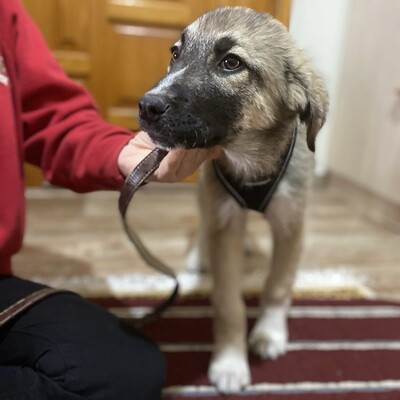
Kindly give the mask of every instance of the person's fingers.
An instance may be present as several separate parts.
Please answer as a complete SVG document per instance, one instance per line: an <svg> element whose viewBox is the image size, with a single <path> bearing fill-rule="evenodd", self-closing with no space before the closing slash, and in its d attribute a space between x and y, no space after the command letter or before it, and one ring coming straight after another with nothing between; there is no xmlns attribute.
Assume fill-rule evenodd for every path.
<svg viewBox="0 0 400 400"><path fill-rule="evenodd" d="M177 182L182 180L195 172L195 171L204 159L204 156L200 155L197 149L195 150L184 150L181 149L177 150L173 150L164 158L159 167L155 172L152 180L156 180L164 182Z"/></svg>
<svg viewBox="0 0 400 400"><path fill-rule="evenodd" d="M121 172L124 176L128 176L130 173L140 162L143 159L156 147L153 143L149 137L146 132L140 131L127 143L121 151L118 158L118 166Z"/></svg>
<svg viewBox="0 0 400 400"><path fill-rule="evenodd" d="M177 167L176 165L177 161L176 157L173 153L169 152L165 158L162 161L157 169L150 178L150 180L152 180L169 183L170 182L174 182L176 178L173 176L174 172Z"/></svg>
<svg viewBox="0 0 400 400"><path fill-rule="evenodd" d="M150 180L154 180L162 182L170 183L177 182L183 178L181 176L183 172L182 169L182 163L185 156L184 150L173 150L175 151L170 151L160 164L158 168L154 173Z"/></svg>
<svg viewBox="0 0 400 400"><path fill-rule="evenodd" d="M209 149L179 149L170 151L162 161L159 167L150 178L151 181L168 182L178 182L193 174L205 160L219 158L223 152L221 148L216 147ZM144 158L156 147L146 132L140 131L122 150L118 159L118 163L120 170L124 176L127 176L140 161Z"/></svg>
<svg viewBox="0 0 400 400"><path fill-rule="evenodd" d="M223 155L223 151L222 147L218 146L216 146L214 147L209 149L207 156L208 159L212 160L213 159L217 159L219 158Z"/></svg>

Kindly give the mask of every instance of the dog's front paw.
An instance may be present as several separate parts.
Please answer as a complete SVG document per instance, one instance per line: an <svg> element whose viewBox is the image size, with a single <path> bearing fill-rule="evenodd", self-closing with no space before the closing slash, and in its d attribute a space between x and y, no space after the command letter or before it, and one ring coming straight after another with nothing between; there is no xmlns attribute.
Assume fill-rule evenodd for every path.
<svg viewBox="0 0 400 400"><path fill-rule="evenodd" d="M217 387L218 391L224 394L230 394L237 393L244 387L250 384L250 372L248 362L245 356L233 350L224 351L214 355L209 368L208 374L210 382L214 384Z"/></svg>
<svg viewBox="0 0 400 400"><path fill-rule="evenodd" d="M259 318L249 337L249 347L253 353L263 359L275 359L286 353L288 338L288 333L286 317L286 313L283 308L278 307L269 309Z"/></svg>
<svg viewBox="0 0 400 400"><path fill-rule="evenodd" d="M287 343L287 336L279 332L264 331L258 330L253 330L249 338L249 344L250 348L254 354L263 359L270 359L274 360L286 353Z"/></svg>

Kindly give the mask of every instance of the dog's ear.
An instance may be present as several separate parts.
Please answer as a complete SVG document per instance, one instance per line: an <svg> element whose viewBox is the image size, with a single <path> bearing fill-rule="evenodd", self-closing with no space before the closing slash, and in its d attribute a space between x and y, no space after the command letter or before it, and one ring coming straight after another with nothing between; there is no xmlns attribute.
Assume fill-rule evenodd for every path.
<svg viewBox="0 0 400 400"><path fill-rule="evenodd" d="M308 146L311 151L315 151L315 141L317 134L325 122L328 109L328 96L324 82L308 58L303 52L295 51L287 61L285 71L286 79L288 83L288 105L290 109L298 113L301 121L307 125L307 142Z"/></svg>

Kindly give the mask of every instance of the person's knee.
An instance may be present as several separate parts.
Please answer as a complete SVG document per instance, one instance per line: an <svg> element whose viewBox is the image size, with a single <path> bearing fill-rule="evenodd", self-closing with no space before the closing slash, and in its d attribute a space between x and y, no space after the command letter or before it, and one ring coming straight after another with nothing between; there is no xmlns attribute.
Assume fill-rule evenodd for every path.
<svg viewBox="0 0 400 400"><path fill-rule="evenodd" d="M71 358L71 367L68 372L68 381L78 383L79 379L79 385L74 385L73 389L80 393L86 393L85 399L107 399L130 400L159 400L165 377L165 364L164 357L157 345L136 331L129 333L119 327L103 325L103 331L95 336L91 335L94 340L81 343L79 352L74 351L75 357Z"/></svg>
<svg viewBox="0 0 400 400"><path fill-rule="evenodd" d="M40 355L35 361L36 368L43 374L59 383L63 390L80 395L89 400L109 399L128 400L159 400L165 374L165 365L163 355L155 344L135 330L127 329L114 317L99 308L75 296L55 297L42 305L43 313L53 317L50 326L46 327L46 341L41 347ZM63 309L63 315L53 313L56 309Z"/></svg>
<svg viewBox="0 0 400 400"><path fill-rule="evenodd" d="M152 400L158 400L161 396L161 390L164 383L166 370L164 356L156 345L149 341L143 338L135 338L129 349L125 347L120 348L121 353L116 355L115 363L118 363L118 368L113 370L109 376L110 384L117 392L113 398L123 399Z"/></svg>
<svg viewBox="0 0 400 400"><path fill-rule="evenodd" d="M88 400L112 399L125 400L159 400L165 376L165 362L162 354L156 345L143 338L122 338L118 341L111 341L106 348L100 348L96 345L92 347L81 348L81 357L76 357L77 353L74 349L70 358L65 351L61 357L58 349L53 349L45 354L37 363L38 370L52 381L58 382L61 390L77 394Z"/></svg>

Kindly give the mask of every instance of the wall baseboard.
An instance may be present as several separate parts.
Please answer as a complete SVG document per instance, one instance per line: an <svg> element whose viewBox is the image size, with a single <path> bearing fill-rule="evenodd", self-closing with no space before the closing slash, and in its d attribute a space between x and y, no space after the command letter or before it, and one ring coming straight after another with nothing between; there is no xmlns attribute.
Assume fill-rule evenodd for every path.
<svg viewBox="0 0 400 400"><path fill-rule="evenodd" d="M376 222L383 224L389 229L397 233L400 233L400 204L396 204L361 186L339 175L330 172L327 184L331 190L340 191L342 195L352 203L357 206L360 211L369 218Z"/></svg>

